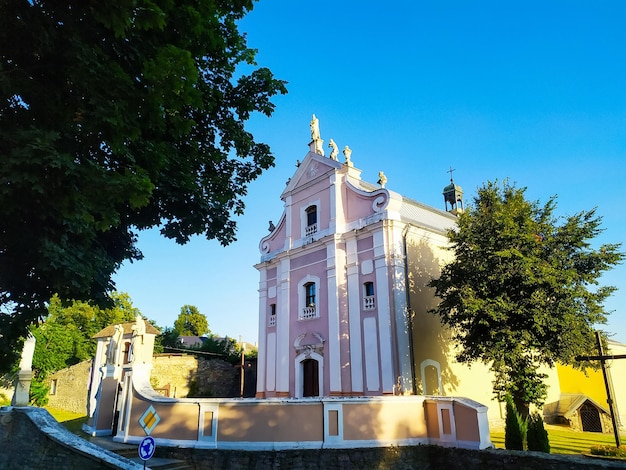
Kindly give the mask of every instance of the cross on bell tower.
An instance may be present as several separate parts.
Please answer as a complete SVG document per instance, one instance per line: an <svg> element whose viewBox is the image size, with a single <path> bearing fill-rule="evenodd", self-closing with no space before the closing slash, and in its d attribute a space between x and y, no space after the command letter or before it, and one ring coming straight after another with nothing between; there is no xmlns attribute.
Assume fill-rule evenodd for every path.
<svg viewBox="0 0 626 470"><path fill-rule="evenodd" d="M462 188L454 183L452 175L453 171L457 171L451 167L446 171L450 173L450 184L443 188L443 192L445 207L446 211L456 215L463 212L463 192ZM448 204L450 204L450 208L448 208Z"/></svg>

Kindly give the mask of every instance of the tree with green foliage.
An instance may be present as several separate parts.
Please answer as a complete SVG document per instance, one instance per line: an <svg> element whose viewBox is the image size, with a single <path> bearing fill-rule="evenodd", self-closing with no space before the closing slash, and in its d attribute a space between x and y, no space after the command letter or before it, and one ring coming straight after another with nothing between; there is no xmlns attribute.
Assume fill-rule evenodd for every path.
<svg viewBox="0 0 626 470"><path fill-rule="evenodd" d="M458 217L458 224L448 235L454 259L442 268L440 277L430 282L441 302L432 311L448 326L459 347L457 359L464 363L479 361L489 365L495 376L494 391L500 400L509 392L517 408L524 417L528 416L529 403L541 405L546 395L545 375L538 370L541 365L551 367L556 363L575 364L575 356L593 353L595 346L594 327L606 322L608 314L602 304L616 288L608 286L600 286L598 280L603 273L622 261L624 256L618 244L605 244L595 249L591 242L601 233L601 220L593 209L564 218L555 217L556 197L551 198L545 205L525 200L525 191L506 182L487 182L479 189L472 206Z"/></svg>
<svg viewBox="0 0 626 470"><path fill-rule="evenodd" d="M238 22L253 8L253 0L218 2L207 0L64 1L38 0L2 0L0 4L0 231L0 368L6 368L16 360L29 325L46 316L48 300L56 293L62 299L92 300L103 306L114 287L111 277L124 260L138 260L143 256L136 245L137 231L159 226L163 235L182 244L198 233L225 245L235 240L236 225L234 217L243 213L247 185L274 164L268 145L256 142L244 125L253 113L273 114L272 96L286 93L285 83L254 63L255 53L238 30Z"/></svg>
<svg viewBox="0 0 626 470"><path fill-rule="evenodd" d="M506 408L505 425L505 448L508 450L524 450L524 439L526 434L527 424L527 420L524 419L517 410L511 396L508 393L505 397Z"/></svg>
<svg viewBox="0 0 626 470"><path fill-rule="evenodd" d="M89 303L81 301L75 301L65 307L57 295L50 300L48 314L41 323L32 329L32 333L36 340L32 366L33 370L33 386L31 392L31 399L36 405L41 406L47 402L48 387L46 381L48 375L64 368L94 357L96 349L96 342L91 338L108 325L134 320L139 311L133 305L127 293L112 293L114 304L112 308L102 309Z"/></svg>
<svg viewBox="0 0 626 470"><path fill-rule="evenodd" d="M180 336L202 336L210 333L207 319L205 315L199 312L198 308L192 305L184 305L181 309L181 311L174 323L174 331Z"/></svg>
<svg viewBox="0 0 626 470"><path fill-rule="evenodd" d="M167 348L181 348L183 345L179 338L179 333L173 328L165 327L160 334L156 336L155 341L155 345L154 352L159 353L163 352Z"/></svg>
<svg viewBox="0 0 626 470"><path fill-rule="evenodd" d="M233 364L237 364L241 361L242 347L236 340L228 337L220 338L214 335L210 335L203 343L199 350L221 356L220 357L224 360Z"/></svg>
<svg viewBox="0 0 626 470"><path fill-rule="evenodd" d="M534 412L529 415L527 430L527 449L530 451L535 451L547 453L550 453L550 447L548 434L544 426L544 422L542 417L538 412Z"/></svg>

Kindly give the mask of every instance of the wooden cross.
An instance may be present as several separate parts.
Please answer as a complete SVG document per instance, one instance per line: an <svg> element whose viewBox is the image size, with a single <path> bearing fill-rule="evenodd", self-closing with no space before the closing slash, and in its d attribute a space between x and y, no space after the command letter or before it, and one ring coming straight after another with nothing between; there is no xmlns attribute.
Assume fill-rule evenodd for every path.
<svg viewBox="0 0 626 470"><path fill-rule="evenodd" d="M603 349L600 332L597 330L596 335L597 344L599 355L595 356L578 356L574 359L578 361L593 361L597 360L600 361L607 395L607 401L611 417L616 445L619 448L621 444L620 439L619 430L617 424L615 405L613 398L612 382L606 361L616 359L626 359L626 355L605 355Z"/></svg>

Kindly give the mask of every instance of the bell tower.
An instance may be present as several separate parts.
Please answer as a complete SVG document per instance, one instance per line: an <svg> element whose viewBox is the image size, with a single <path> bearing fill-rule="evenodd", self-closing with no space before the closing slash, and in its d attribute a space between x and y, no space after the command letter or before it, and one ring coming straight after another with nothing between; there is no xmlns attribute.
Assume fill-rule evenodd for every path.
<svg viewBox="0 0 626 470"><path fill-rule="evenodd" d="M463 192L462 188L454 183L452 175L453 171L455 171L451 166L448 171L450 174L450 184L443 188L443 192L445 207L446 211L456 215L463 212ZM450 207L447 207L449 203Z"/></svg>

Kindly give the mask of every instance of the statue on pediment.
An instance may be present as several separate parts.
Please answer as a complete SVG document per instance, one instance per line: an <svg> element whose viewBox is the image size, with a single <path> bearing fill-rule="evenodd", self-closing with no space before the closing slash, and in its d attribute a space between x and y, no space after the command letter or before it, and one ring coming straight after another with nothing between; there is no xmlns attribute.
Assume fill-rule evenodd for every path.
<svg viewBox="0 0 626 470"><path fill-rule="evenodd" d="M330 154L329 157L331 159L337 161L338 149L337 145L332 138L329 142L329 147L332 149Z"/></svg>

